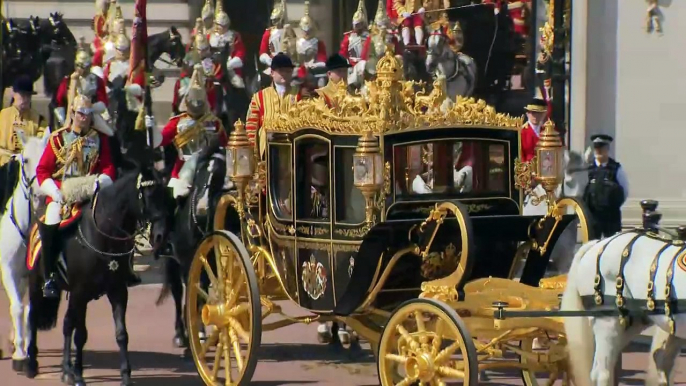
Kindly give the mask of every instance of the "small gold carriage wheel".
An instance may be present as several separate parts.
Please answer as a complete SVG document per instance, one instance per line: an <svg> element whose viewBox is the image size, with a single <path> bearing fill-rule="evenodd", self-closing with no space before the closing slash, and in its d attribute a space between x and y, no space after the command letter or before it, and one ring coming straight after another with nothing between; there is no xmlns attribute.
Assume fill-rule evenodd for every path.
<svg viewBox="0 0 686 386"><path fill-rule="evenodd" d="M257 365L256 349L261 345L261 309L258 282L248 253L238 237L227 231L216 231L205 237L197 249L190 268L187 289L187 327L189 340L194 362L200 376L206 385L248 385ZM207 338L202 342L199 334L204 331Z"/></svg>
<svg viewBox="0 0 686 386"><path fill-rule="evenodd" d="M409 386L414 384L429 385L443 385L454 382L460 382L464 385L473 386L478 385L478 361L475 347L466 326L456 312L445 303L434 299L422 298L407 301L394 311L382 333L378 355L378 375L382 386Z"/></svg>

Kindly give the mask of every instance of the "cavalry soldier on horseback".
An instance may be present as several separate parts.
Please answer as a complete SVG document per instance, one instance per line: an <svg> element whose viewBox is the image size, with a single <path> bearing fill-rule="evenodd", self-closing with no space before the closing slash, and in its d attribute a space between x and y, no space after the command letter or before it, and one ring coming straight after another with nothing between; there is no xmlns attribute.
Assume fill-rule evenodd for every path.
<svg viewBox="0 0 686 386"><path fill-rule="evenodd" d="M221 86L219 82L224 78L222 66L213 59L210 45L205 36L198 34L195 39L193 47L195 51L194 56L199 62L202 68L203 79L205 79L205 86L210 107L216 116L223 111L223 103L219 104L218 97L217 88Z"/></svg>
<svg viewBox="0 0 686 386"><path fill-rule="evenodd" d="M215 14L215 9L214 4L212 0L205 0L205 3L201 11L201 18L203 23L204 31L211 31L214 20Z"/></svg>
<svg viewBox="0 0 686 386"><path fill-rule="evenodd" d="M352 66L356 65L361 59L363 46L369 35L368 26L368 18L364 3L364 0L360 0L356 11L353 16L352 25L353 29L345 33L344 36L343 41L341 42L339 54L348 60Z"/></svg>
<svg viewBox="0 0 686 386"><path fill-rule="evenodd" d="M107 37L108 31L107 15L110 4L108 0L96 0L95 3L96 9L97 11L93 19L93 28L95 35L95 37L91 45L91 50L94 54L99 51L103 48L104 41Z"/></svg>
<svg viewBox="0 0 686 386"><path fill-rule="evenodd" d="M191 80L190 87L185 99L186 112L171 118L162 131L162 138L160 146L166 146L172 144L177 148L179 156L171 173L171 178L168 185L173 191L174 198L183 198L189 194L195 173L196 161L200 151L207 147L211 143L218 140L221 147L226 146L227 136L221 121L210 111L202 74L203 70L200 65L196 65ZM146 117L146 127L156 127L152 117Z"/></svg>
<svg viewBox="0 0 686 386"><path fill-rule="evenodd" d="M126 37L125 32L125 21L120 6L116 5L115 11L114 11L111 23L108 29L109 33L106 41L102 48L94 53L93 65L97 67L103 67L116 57L117 47L120 35Z"/></svg>
<svg viewBox="0 0 686 386"><path fill-rule="evenodd" d="M287 20L286 15L286 0L276 0L270 19L272 26L266 29L262 37L260 46L259 55L260 62L269 67L271 64L272 59L277 53L286 51L282 46L282 40L284 37L284 25Z"/></svg>
<svg viewBox="0 0 686 386"><path fill-rule="evenodd" d="M217 5L216 9L215 24L214 31L207 37L212 51L216 53L221 53L220 57L227 57L226 65L227 73L231 85L236 88L246 88L242 77L241 69L245 60L245 48L242 41L241 35L236 31L229 29L230 23L230 19L227 13L223 11L221 0Z"/></svg>
<svg viewBox="0 0 686 386"><path fill-rule="evenodd" d="M261 130L265 120L276 118L277 115L286 111L302 98L301 97L299 90L291 85L293 70L295 67L291 59L282 52L272 58L270 67L273 81L273 85L257 92L252 97L247 115L246 129L249 140L257 147L261 159L264 158L264 154L266 147L266 136Z"/></svg>
<svg viewBox="0 0 686 386"><path fill-rule="evenodd" d="M628 196L629 190L629 185L625 170L618 162L609 156L610 145L614 139L608 135L601 134L591 136L593 147L593 159L588 172L588 184L584 191L583 199L593 215L595 221L596 235L603 238L611 236L621 231L622 227L621 220L621 207Z"/></svg>
<svg viewBox="0 0 686 386"><path fill-rule="evenodd" d="M385 53L386 43L394 44L396 56L400 54L400 49L397 36L392 29L392 24L387 12L387 10L383 3L384 0L379 0L379 3L370 34L365 41L362 53L362 58L366 63L365 67L368 73L375 74L376 63Z"/></svg>
<svg viewBox="0 0 686 386"><path fill-rule="evenodd" d="M116 57L105 66L104 76L109 85L113 83L120 78L125 80L124 87L127 93L127 105L130 111L138 111L138 108L142 102L142 93L145 76L144 69L137 68L133 71L130 70L130 51L131 43L128 37L123 33L118 36L116 43Z"/></svg>
<svg viewBox="0 0 686 386"><path fill-rule="evenodd" d="M305 12L300 21L299 27L303 32L303 36L297 40L297 44L298 62L300 66L298 70L298 78L304 83L305 87L314 87L311 81L310 77L317 79L316 83L321 87L325 85L325 75L323 72L327 58L326 53L326 48L323 42L316 37L316 27L314 22L311 18L309 9L310 5L309 1L305 1Z"/></svg>
<svg viewBox="0 0 686 386"><path fill-rule="evenodd" d="M181 73L174 86L174 92L172 104L172 111L175 115L179 115L181 111L185 111L185 98L190 88L190 83L193 70L196 64L199 64L199 57L196 51L193 50L187 53L184 58Z"/></svg>
<svg viewBox="0 0 686 386"><path fill-rule="evenodd" d="M40 237L42 242L42 253L41 258L45 276L44 297L57 297L59 292L55 278L54 267L61 250L57 236L62 217L63 205L84 200L84 196L92 197L96 190L105 186L111 185L117 173L113 165L107 135L98 131L93 127L92 114L92 104L89 97L77 94L72 104L73 118L69 125L57 131L50 136L47 146L36 169L37 180L43 193L47 195L46 201L47 205L44 221L38 224ZM71 185L71 189L65 189L65 182L72 178L91 176L95 178L87 179L89 186L79 186Z"/></svg>
<svg viewBox="0 0 686 386"><path fill-rule="evenodd" d="M12 155L22 153L21 142L18 136L20 132L26 137L31 136L42 137L49 124L46 119L31 107L31 101L32 97L35 93L33 87L33 81L27 76L20 76L15 81L12 87L13 95L13 101L12 105L0 111L0 167L8 162Z"/></svg>
<svg viewBox="0 0 686 386"><path fill-rule="evenodd" d="M55 107L54 112L60 126L64 125L67 117L67 108L69 104L69 95L73 87L77 87L77 93L86 96L90 98L93 105L93 109L96 114L94 117L94 124L99 125L108 120L98 114L106 112L108 102L106 86L104 80L90 72L91 64L91 57L88 51L82 45L81 49L77 52L75 60L75 72L70 76L65 76L59 86L56 93L55 100Z"/></svg>

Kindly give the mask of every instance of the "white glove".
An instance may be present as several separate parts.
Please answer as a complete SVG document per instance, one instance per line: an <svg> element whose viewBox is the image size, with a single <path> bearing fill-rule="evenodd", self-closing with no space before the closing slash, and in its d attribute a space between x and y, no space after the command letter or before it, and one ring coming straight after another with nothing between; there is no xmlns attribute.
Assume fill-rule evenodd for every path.
<svg viewBox="0 0 686 386"><path fill-rule="evenodd" d="M230 69L234 69L241 68L243 65L241 58L237 57L233 57L227 61L227 68Z"/></svg>
<svg viewBox="0 0 686 386"><path fill-rule="evenodd" d="M111 178L106 174L99 174L96 182L101 186L99 187L103 188L107 187L113 184L113 182Z"/></svg>
<svg viewBox="0 0 686 386"><path fill-rule="evenodd" d="M408 18L412 15L408 12L403 12L402 15L403 18Z"/></svg>
<svg viewBox="0 0 686 386"><path fill-rule="evenodd" d="M423 7L418 10L418 14L424 14L425 12L425 8Z"/></svg>
<svg viewBox="0 0 686 386"><path fill-rule="evenodd" d="M126 92L133 96L138 97L142 96L143 92L143 90L141 86L137 84L132 84L130 85L125 87Z"/></svg>
<svg viewBox="0 0 686 386"><path fill-rule="evenodd" d="M145 124L146 128L153 128L157 127L156 124L154 116L146 115L145 118Z"/></svg>
<svg viewBox="0 0 686 386"><path fill-rule="evenodd" d="M53 179L47 179L43 181L40 187L41 191L46 195L52 199L52 201L62 204L64 203L64 198L61 191L59 189Z"/></svg>
<svg viewBox="0 0 686 386"><path fill-rule="evenodd" d="M584 159L587 164L592 164L594 161L594 154L592 146L589 146L586 150L584 154Z"/></svg>
<svg viewBox="0 0 686 386"><path fill-rule="evenodd" d="M182 197L186 197L190 192L190 185L176 178L171 178L168 183L168 187L172 188L172 194L174 198Z"/></svg>

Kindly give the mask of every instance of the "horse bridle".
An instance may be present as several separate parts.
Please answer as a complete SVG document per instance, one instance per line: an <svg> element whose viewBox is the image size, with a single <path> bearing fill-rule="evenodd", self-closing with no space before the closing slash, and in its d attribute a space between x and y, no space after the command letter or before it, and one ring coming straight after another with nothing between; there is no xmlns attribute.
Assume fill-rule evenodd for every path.
<svg viewBox="0 0 686 386"><path fill-rule="evenodd" d="M31 224L33 210L32 206L33 194L33 183L36 179L36 175L28 179L26 175L25 166L27 162L22 155L18 156L20 162L21 176L22 191L28 203L29 224ZM26 246L27 238L18 223L16 219L14 200L14 196L10 200L10 220L22 238L24 244Z"/></svg>
<svg viewBox="0 0 686 386"><path fill-rule="evenodd" d="M456 64L454 73L449 76L446 75L446 82L449 82L457 78L461 73L461 67L458 59L456 56L455 61ZM439 31L435 31L431 33L430 32L429 36L438 36L443 39L441 44L443 47L446 43L448 38L443 32ZM432 53L432 50L427 47L427 55L440 56Z"/></svg>
<svg viewBox="0 0 686 386"><path fill-rule="evenodd" d="M145 226L139 222L139 226L135 232L131 234L120 228L118 230L127 235L124 237L113 236L106 233L99 228L95 219L95 211L97 199L97 192L92 207L92 214L94 227L97 232L103 236L111 240L124 242L134 240L139 231L145 228ZM159 184L159 182L155 180L143 180L142 173L137 176L136 188L138 192L138 198L141 218L145 215L145 199L143 195L143 189L155 186ZM99 254L111 257L119 257L128 255L135 251L136 247L135 242L130 251L115 253L102 251L89 243L83 234L81 227L81 223L80 222L78 228L80 238L87 247ZM161 214L155 216L149 219L153 222L160 219L163 215Z"/></svg>

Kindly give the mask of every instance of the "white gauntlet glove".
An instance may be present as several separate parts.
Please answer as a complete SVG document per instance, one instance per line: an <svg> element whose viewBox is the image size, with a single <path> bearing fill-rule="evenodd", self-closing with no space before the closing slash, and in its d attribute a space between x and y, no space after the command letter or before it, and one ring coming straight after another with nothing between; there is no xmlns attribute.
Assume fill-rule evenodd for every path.
<svg viewBox="0 0 686 386"><path fill-rule="evenodd" d="M175 178L171 178L168 183L168 187L172 188L172 194L175 199L179 197L187 197L190 192L190 185L179 179Z"/></svg>
<svg viewBox="0 0 686 386"><path fill-rule="evenodd" d="M99 174L94 184L94 188L93 191L95 192L99 189L105 188L111 185L112 185L113 181L112 180L108 175L104 174Z"/></svg>
<svg viewBox="0 0 686 386"><path fill-rule="evenodd" d="M418 10L418 14L420 14L420 15L425 13L425 8L423 7Z"/></svg>
<svg viewBox="0 0 686 386"><path fill-rule="evenodd" d="M412 15L408 12L403 12L402 15L402 17L406 19L410 17Z"/></svg>
<svg viewBox="0 0 686 386"><path fill-rule="evenodd" d="M64 203L64 198L61 191L59 189L53 179L47 179L43 181L40 187L41 191L46 195L51 198L53 202L56 202L62 204Z"/></svg>

